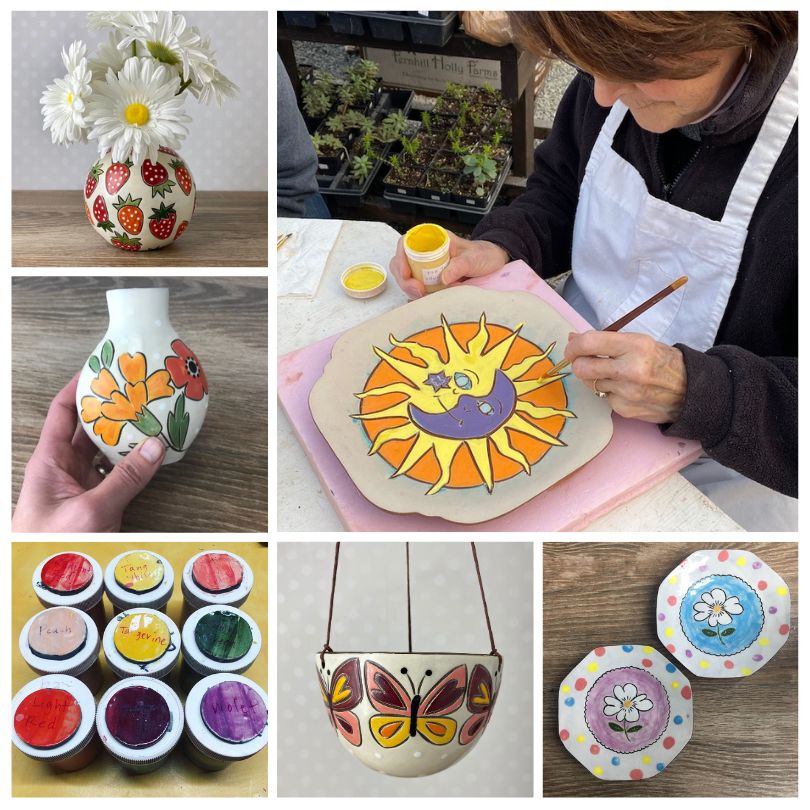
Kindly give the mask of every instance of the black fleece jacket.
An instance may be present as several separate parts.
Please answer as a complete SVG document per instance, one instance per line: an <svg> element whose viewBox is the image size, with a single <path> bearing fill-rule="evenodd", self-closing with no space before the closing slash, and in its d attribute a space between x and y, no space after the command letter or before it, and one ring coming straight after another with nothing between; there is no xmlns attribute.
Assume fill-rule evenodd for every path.
<svg viewBox="0 0 810 810"><path fill-rule="evenodd" d="M798 140L796 124L753 212L739 271L713 347L704 353L678 343L688 372L684 412L674 424L660 426L665 435L699 440L710 457L773 489L796 497L798 488L798 345ZM722 110L701 124L659 135L642 130L628 112L614 139L613 149L640 172L651 195L708 218L720 220L733 187L778 88L792 65L795 47L785 48L773 72L766 76L746 75ZM609 111L594 101L591 79L581 73L573 80L559 106L550 136L535 151L535 167L524 194L507 207L495 210L476 227L472 237L497 243L515 259L523 259L540 275L547 278L570 269L573 226L581 181L593 146Z"/></svg>

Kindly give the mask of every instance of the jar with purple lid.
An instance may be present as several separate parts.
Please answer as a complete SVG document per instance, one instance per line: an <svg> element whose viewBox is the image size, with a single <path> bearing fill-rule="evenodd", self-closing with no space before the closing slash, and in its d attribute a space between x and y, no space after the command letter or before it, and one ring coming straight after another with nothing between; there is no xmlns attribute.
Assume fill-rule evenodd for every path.
<svg viewBox="0 0 810 810"><path fill-rule="evenodd" d="M95 624L88 614L73 608L63 607L53 607L40 612L34 616L24 625L19 638L19 648L22 657L31 668L40 675L67 675L79 678L95 695L102 687L102 673L98 658L100 646L100 637Z"/></svg>
<svg viewBox="0 0 810 810"><path fill-rule="evenodd" d="M112 559L105 569L104 578L104 588L115 612L120 613L127 609L142 608L151 608L165 613L174 588L174 574L172 566L163 556L144 549L138 549L123 552Z"/></svg>
<svg viewBox="0 0 810 810"><path fill-rule="evenodd" d="M103 572L99 563L88 555L78 552L61 552L47 558L38 565L34 572L32 579L33 590L44 607L71 607L88 613L96 624L99 634L103 634L106 623L105 613L102 599L104 588Z"/></svg>
<svg viewBox="0 0 810 810"><path fill-rule="evenodd" d="M268 740L268 699L266 693L256 683L241 675L220 673L205 677L194 686L188 696L185 704L186 730L183 748L190 760L201 768L210 771L221 770L233 762L243 760L255 755L266 747Z"/></svg>
<svg viewBox="0 0 810 810"><path fill-rule="evenodd" d="M107 690L99 701L96 717L96 723L99 737L106 750L129 771L140 774L154 771L163 764L180 739L184 724L184 713L180 699L168 685L157 679L140 676L123 679Z"/></svg>

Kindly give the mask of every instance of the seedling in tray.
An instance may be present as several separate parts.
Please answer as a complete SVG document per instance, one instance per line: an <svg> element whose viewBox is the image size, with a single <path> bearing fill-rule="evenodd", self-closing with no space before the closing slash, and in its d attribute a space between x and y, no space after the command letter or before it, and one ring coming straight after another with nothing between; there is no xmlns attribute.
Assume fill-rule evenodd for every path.
<svg viewBox="0 0 810 810"><path fill-rule="evenodd" d="M471 175L475 188L475 192L477 196L481 197L485 196L486 186L496 179L497 175L497 165L490 155L490 151L486 146L483 152L464 156L463 159L465 165L464 172L465 175Z"/></svg>
<svg viewBox="0 0 810 810"><path fill-rule="evenodd" d="M374 158L367 154L357 155L352 159L350 176L358 185L362 185L368 177L374 167Z"/></svg>

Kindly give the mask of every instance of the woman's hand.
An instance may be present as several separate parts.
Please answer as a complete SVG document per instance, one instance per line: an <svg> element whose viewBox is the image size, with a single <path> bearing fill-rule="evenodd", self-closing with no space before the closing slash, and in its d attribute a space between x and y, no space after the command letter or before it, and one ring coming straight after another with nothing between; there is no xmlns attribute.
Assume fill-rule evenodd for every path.
<svg viewBox="0 0 810 810"><path fill-rule="evenodd" d="M572 362L572 372L591 387L596 380L596 389L607 394L611 408L622 416L659 424L674 422L679 418L684 406L687 382L683 355L678 349L663 344L644 334L590 331L583 333L571 333L564 354L565 358Z"/></svg>
<svg viewBox="0 0 810 810"><path fill-rule="evenodd" d="M78 421L76 403L77 374L53 400L42 428L40 439L26 467L23 483L12 522L12 530L18 532L120 532L124 509L148 483L160 467L166 448L158 438L149 438L120 461L106 477L98 472L93 461L98 451Z"/></svg>
<svg viewBox="0 0 810 810"><path fill-rule="evenodd" d="M509 262L509 256L503 248L491 242L466 240L448 231L450 242L449 252L450 260L442 275L442 283L448 285L458 282L465 278L484 276L497 271ZM403 239L400 238L394 255L389 264L389 268L399 285L410 298L422 297L427 293L423 283L414 278L404 250Z"/></svg>

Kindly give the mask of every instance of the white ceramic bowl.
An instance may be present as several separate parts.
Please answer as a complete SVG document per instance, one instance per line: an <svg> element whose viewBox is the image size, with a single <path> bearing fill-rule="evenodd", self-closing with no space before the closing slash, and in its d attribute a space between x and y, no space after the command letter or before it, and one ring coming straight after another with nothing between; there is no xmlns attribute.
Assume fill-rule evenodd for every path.
<svg viewBox="0 0 810 810"><path fill-rule="evenodd" d="M341 652L316 655L316 667L327 714L341 744L367 767L385 774L406 777L424 776L444 770L465 756L480 738L491 716L501 682L501 662L496 655L449 653L365 653Z"/></svg>

